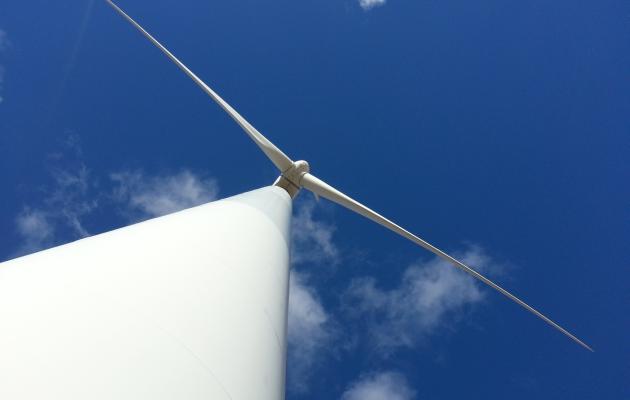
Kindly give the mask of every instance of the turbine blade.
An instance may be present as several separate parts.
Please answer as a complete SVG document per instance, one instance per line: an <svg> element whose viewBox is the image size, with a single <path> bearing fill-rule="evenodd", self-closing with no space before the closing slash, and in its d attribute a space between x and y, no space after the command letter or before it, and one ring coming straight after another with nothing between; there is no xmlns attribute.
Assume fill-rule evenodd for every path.
<svg viewBox="0 0 630 400"><path fill-rule="evenodd" d="M309 190L325 198L343 206L383 226L415 243L445 260L496 290L538 317L586 349L592 351L594 350L572 334L550 319L506 290L501 287L470 267L401 227L332 187L316 177L306 172L301 179L300 185Z"/></svg>
<svg viewBox="0 0 630 400"><path fill-rule="evenodd" d="M287 156L247 121L212 89L207 85L194 73L141 26L129 16L111 0L106 0L115 10L136 28L178 66L182 70L205 92L233 118L282 173L292 166L292 160Z"/></svg>

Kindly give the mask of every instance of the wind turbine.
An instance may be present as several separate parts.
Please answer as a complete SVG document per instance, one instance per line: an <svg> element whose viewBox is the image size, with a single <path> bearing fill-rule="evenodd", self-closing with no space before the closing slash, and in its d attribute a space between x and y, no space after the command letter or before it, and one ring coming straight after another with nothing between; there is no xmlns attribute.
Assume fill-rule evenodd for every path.
<svg viewBox="0 0 630 400"><path fill-rule="evenodd" d="M381 215L343 193L310 173L310 164L304 160L294 161L290 158L257 130L243 117L166 48L111 0L106 0L115 10L136 28L168 57L239 124L250 138L279 170L280 175L273 184L286 190L293 199L303 187L316 195L327 199L361 215L415 243L496 290L538 317L589 351L594 351L589 346L572 334L537 310L472 268Z"/></svg>
<svg viewBox="0 0 630 400"><path fill-rule="evenodd" d="M538 311L468 266L312 175L307 161L293 161L258 131L215 92L137 23L109 0L109 4L163 52L233 118L279 170L280 175L273 185L150 220L0 263L0 398L21 400L46 398L70 400L90 399L213 400L276 400L284 398L289 260L289 234L292 200L302 188L343 206L410 240L498 291L588 350L593 350L578 338Z"/></svg>

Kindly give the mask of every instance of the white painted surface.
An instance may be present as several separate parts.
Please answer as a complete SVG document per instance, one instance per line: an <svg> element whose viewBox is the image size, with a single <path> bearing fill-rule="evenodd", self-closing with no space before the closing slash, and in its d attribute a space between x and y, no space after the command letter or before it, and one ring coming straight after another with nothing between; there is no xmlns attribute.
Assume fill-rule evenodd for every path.
<svg viewBox="0 0 630 400"><path fill-rule="evenodd" d="M291 201L287 193L279 187L267 187L85 239L0 264L0 399L148 399L276 400L284 398L286 319L288 280L288 244Z"/></svg>

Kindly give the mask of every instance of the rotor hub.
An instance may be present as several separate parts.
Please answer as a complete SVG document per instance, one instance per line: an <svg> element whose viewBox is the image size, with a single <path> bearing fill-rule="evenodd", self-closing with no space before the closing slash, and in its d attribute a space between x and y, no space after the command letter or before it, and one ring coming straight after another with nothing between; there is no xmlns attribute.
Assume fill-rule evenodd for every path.
<svg viewBox="0 0 630 400"><path fill-rule="evenodd" d="M300 189L302 176L310 171L310 167L307 161L301 160L293 162L290 167L281 174L274 183L275 186L281 187L287 191L292 199L296 196Z"/></svg>

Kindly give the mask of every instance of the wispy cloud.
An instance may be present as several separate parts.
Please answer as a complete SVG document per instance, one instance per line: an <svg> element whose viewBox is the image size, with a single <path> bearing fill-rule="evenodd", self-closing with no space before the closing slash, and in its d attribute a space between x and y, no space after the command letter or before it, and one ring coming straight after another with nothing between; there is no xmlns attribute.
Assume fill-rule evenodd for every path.
<svg viewBox="0 0 630 400"><path fill-rule="evenodd" d="M35 209L25 208L16 219L17 230L23 241L22 245L18 251L18 255L30 253L53 245L54 241L54 224L43 210Z"/></svg>
<svg viewBox="0 0 630 400"><path fill-rule="evenodd" d="M322 360L321 356L333 339L332 324L331 317L324 308L318 296L314 287L308 284L306 277L293 269L290 276L290 292L288 312L288 364L287 368L289 388L294 392L303 393L307 391L310 380L316 366Z"/></svg>
<svg viewBox="0 0 630 400"><path fill-rule="evenodd" d="M79 237L85 237L91 235L83 225L82 217L93 211L98 206L98 200L95 198L91 198L89 191L91 187L90 172L85 165L82 164L77 171L59 170L54 173L55 187L47 201L47 210L56 210L59 215L72 230L75 235Z"/></svg>
<svg viewBox="0 0 630 400"><path fill-rule="evenodd" d="M385 5L386 1L387 0L359 0L359 5L365 10L369 10L375 7L381 6Z"/></svg>
<svg viewBox="0 0 630 400"><path fill-rule="evenodd" d="M415 396L415 392L409 385L403 375L395 372L382 372L364 375L356 381L352 383L342 396L341 400L412 400Z"/></svg>
<svg viewBox="0 0 630 400"><path fill-rule="evenodd" d="M15 255L22 255L93 234L86 226L86 220L96 212L114 214L116 210L132 221L159 216L217 199L218 185L215 180L187 170L158 176L148 175L138 171L124 171L110 175L111 188L103 184L109 182L93 175L83 161L83 153L77 136L70 136L64 144L64 152L50 154L48 168L51 172L51 183L37 190L38 199L26 205L16 219L16 229L23 242Z"/></svg>
<svg viewBox="0 0 630 400"><path fill-rule="evenodd" d="M429 261L415 264L406 269L398 286L389 290L379 288L376 279L369 277L353 279L345 296L345 309L367 323L369 340L376 352L383 356L387 356L397 349L414 347L419 341L441 329L448 327L465 315L466 311L483 300L484 296L480 286L473 278L457 269L442 259L435 257ZM479 270L486 271L498 270L502 267L497 264L478 246L470 246L466 251L455 254L466 263Z"/></svg>
<svg viewBox="0 0 630 400"><path fill-rule="evenodd" d="M110 175L111 180L115 183L114 198L123 208L124 213L134 220L139 220L164 215L215 200L218 196L219 188L215 179L205 177L195 174L188 170L183 170L177 173L158 176L147 176L142 171L118 172Z"/></svg>
<svg viewBox="0 0 630 400"><path fill-rule="evenodd" d="M94 210L98 203L97 199L90 196L90 190L92 186L89 170L82 164L75 170L53 168L52 173L53 184L49 187L42 190L42 199L33 205L26 206L16 219L16 226L23 243L17 253L19 255L25 254L52 246L58 243L60 233L69 240L89 236L90 234L83 224L82 219Z"/></svg>
<svg viewBox="0 0 630 400"><path fill-rule="evenodd" d="M398 284L391 288L382 288L375 277L365 277L353 279L337 304L325 306L320 297L326 291L315 271L312 276L305 272L341 262L343 257L334 240L335 224L318 219L318 203L308 199L297 203L293 223L293 242L292 246L293 268L291 279L289 306L289 342L288 375L289 388L294 392L306 392L317 372L337 350L347 345L356 350L355 344L364 343L373 357L387 358L401 349L414 347L434 334L451 330L478 304L484 300L484 293L480 285L472 278L441 259L435 258L409 266L402 275ZM413 398L413 391L400 383L402 376L391 373L365 375L345 392L344 399ZM479 247L472 245L454 254L471 266L487 273L495 273L502 268ZM351 327L353 333L348 337L336 328L341 324ZM403 387L403 391L395 392L393 387Z"/></svg>
<svg viewBox="0 0 630 400"><path fill-rule="evenodd" d="M303 197L297 200L296 205L296 210L293 216L292 223L292 235L291 252L292 262L294 265L307 263L328 264L334 265L340 262L340 253L333 241L333 236L336 229L334 225L315 219L316 203L313 199L306 199L305 201Z"/></svg>
<svg viewBox="0 0 630 400"><path fill-rule="evenodd" d="M326 265L337 265L340 261L340 252L333 240L335 225L315 219L318 203L309 198L300 197L296 202L292 225L291 259L292 267L290 278L288 325L288 388L295 393L305 393L316 368L323 360L335 336L333 319L322 303L315 283L309 282L309 275L299 270L316 266L320 268Z"/></svg>

